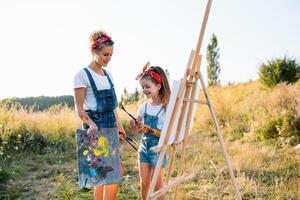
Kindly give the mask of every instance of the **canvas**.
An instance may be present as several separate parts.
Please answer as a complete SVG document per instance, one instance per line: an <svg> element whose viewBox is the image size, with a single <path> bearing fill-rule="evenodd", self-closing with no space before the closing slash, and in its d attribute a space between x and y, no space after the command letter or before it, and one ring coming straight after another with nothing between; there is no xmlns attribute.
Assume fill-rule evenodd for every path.
<svg viewBox="0 0 300 200"><path fill-rule="evenodd" d="M160 139L158 145L152 148L155 151L163 146L163 145L168 127L172 113L174 109L176 99L179 91L180 85L180 81L176 80L174 80L172 84L170 101L169 102L166 112L166 119L163 127L161 133ZM178 123L181 111L181 107L183 102L183 95L180 101L179 108L175 118L173 127L168 142L168 144L172 144L175 142L181 143L184 138L184 134L187 126L182 126L178 140L179 141L175 141L176 134L177 128ZM187 124L187 120L188 110L186 110L184 114L183 124ZM193 103L192 119L194 119L196 109L196 105L194 104ZM200 85L197 85L196 93L196 97L198 97L200 92ZM190 104L190 102L187 102L187 108ZM191 130L191 125L190 128L189 133Z"/></svg>

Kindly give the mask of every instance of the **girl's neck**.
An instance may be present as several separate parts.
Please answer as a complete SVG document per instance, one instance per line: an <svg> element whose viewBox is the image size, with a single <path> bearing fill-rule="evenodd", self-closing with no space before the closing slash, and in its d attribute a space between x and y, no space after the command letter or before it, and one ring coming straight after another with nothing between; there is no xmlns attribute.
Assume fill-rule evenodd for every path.
<svg viewBox="0 0 300 200"><path fill-rule="evenodd" d="M160 98L161 97L156 97L158 98L153 98L149 99L149 103L154 106L157 106L162 104L162 102Z"/></svg>
<svg viewBox="0 0 300 200"><path fill-rule="evenodd" d="M101 75L105 75L104 74L102 70L102 66L99 65L93 61L94 62L92 62L87 66L96 73Z"/></svg>

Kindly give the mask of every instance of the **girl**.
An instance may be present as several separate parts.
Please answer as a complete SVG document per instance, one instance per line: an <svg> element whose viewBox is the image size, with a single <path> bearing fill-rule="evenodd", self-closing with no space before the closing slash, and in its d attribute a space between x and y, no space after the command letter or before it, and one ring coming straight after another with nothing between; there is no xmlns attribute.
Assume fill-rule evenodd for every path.
<svg viewBox="0 0 300 200"><path fill-rule="evenodd" d="M121 180L121 176L120 159L118 150L119 140L119 132L125 133L116 111L117 101L111 75L108 71L104 70L111 58L113 53L113 40L103 31L95 31L90 36L92 60L87 67L82 69L75 75L74 82L74 96L77 113L83 123L83 129L87 130L86 135L77 135L84 143L89 145L89 147L83 147L77 151L84 155L84 159L79 160L79 173L81 170L85 172L79 174L79 179L82 186L90 185L95 186L94 191L94 200L115 200L118 189L118 185Z"/></svg>
<svg viewBox="0 0 300 200"><path fill-rule="evenodd" d="M142 72L136 79L140 81L139 82L146 97L147 97L148 101L143 104L139 109L139 113L136 121L130 119L130 127L133 132L140 132L147 129L144 128L144 125L150 126L151 128L161 130L165 119L166 109L170 96L170 89L167 77L164 71L161 67L157 66L152 66L147 70L149 63L147 63ZM139 156L138 154L139 162L140 185L141 191L141 198L144 200L146 199L150 184L153 173L157 163L159 157L159 153L151 151L150 148L158 144L159 138L150 132L148 131L143 134L140 142L139 149ZM167 161L166 154L163 161L163 162L155 188L156 191L164 186L164 177ZM163 195L158 198L161 199L165 199L165 195Z"/></svg>

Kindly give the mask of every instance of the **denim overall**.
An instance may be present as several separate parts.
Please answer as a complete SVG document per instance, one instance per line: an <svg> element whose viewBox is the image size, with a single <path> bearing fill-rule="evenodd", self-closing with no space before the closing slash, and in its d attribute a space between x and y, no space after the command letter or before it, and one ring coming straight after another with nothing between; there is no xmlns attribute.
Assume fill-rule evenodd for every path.
<svg viewBox="0 0 300 200"><path fill-rule="evenodd" d="M160 154L149 149L154 146L158 145L159 139L160 138L150 133L146 133L142 136L139 149L139 158L140 162L148 163L152 168L155 168ZM158 129L157 127L158 121L158 116L161 112L163 109L162 107L157 114L153 116L154 115L151 115L147 114L147 102L145 106L144 119L144 124L145 124L153 128ZM162 168L166 168L167 162L167 155L165 154L162 165Z"/></svg>
<svg viewBox="0 0 300 200"><path fill-rule="evenodd" d="M92 88L96 99L97 107L96 111L90 110L86 110L87 113L96 124L99 128L116 128L117 126L114 111L118 104L113 84L109 76L105 70L103 68L103 71L105 75L108 79L111 89L99 90L97 90L96 85L93 79L91 74L88 69L84 68L85 72L86 72Z"/></svg>
<svg viewBox="0 0 300 200"><path fill-rule="evenodd" d="M119 152L119 137L114 110L118 104L112 81L106 71L103 69L104 74L107 78L111 88L103 90L97 90L96 85L91 74L87 68L84 68L89 80L95 96L97 104L96 110L86 110L86 112L91 119L98 127L98 132L93 133L92 135L80 134L77 133L78 155L79 177L80 186L97 186L102 185L117 184L121 182L121 167ZM83 124L83 130L86 130L90 127L86 124Z"/></svg>

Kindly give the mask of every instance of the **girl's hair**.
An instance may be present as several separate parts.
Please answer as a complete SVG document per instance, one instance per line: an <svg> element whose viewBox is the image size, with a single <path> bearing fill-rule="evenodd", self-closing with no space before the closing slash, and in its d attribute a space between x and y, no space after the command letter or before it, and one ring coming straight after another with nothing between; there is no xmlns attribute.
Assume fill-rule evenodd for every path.
<svg viewBox="0 0 300 200"><path fill-rule="evenodd" d="M104 46L112 46L114 45L114 41L108 36L106 32L102 30L97 30L99 31L95 31L91 33L89 38L90 42L91 50L95 49L97 52L101 50ZM98 41L103 38L105 37L108 37L108 39L107 39L103 42L101 42L101 44L95 46L95 48L93 48L93 45Z"/></svg>
<svg viewBox="0 0 300 200"><path fill-rule="evenodd" d="M165 72L161 67L157 66L152 66L146 71L152 71L158 74L160 77L162 81L161 87L158 94L160 96L162 103L164 109L166 110L167 105L169 102L170 97L170 93L171 93L169 84L167 76ZM159 84L159 82L150 75L148 73L144 73L141 77L140 80L145 79L147 79L151 81L155 84Z"/></svg>

